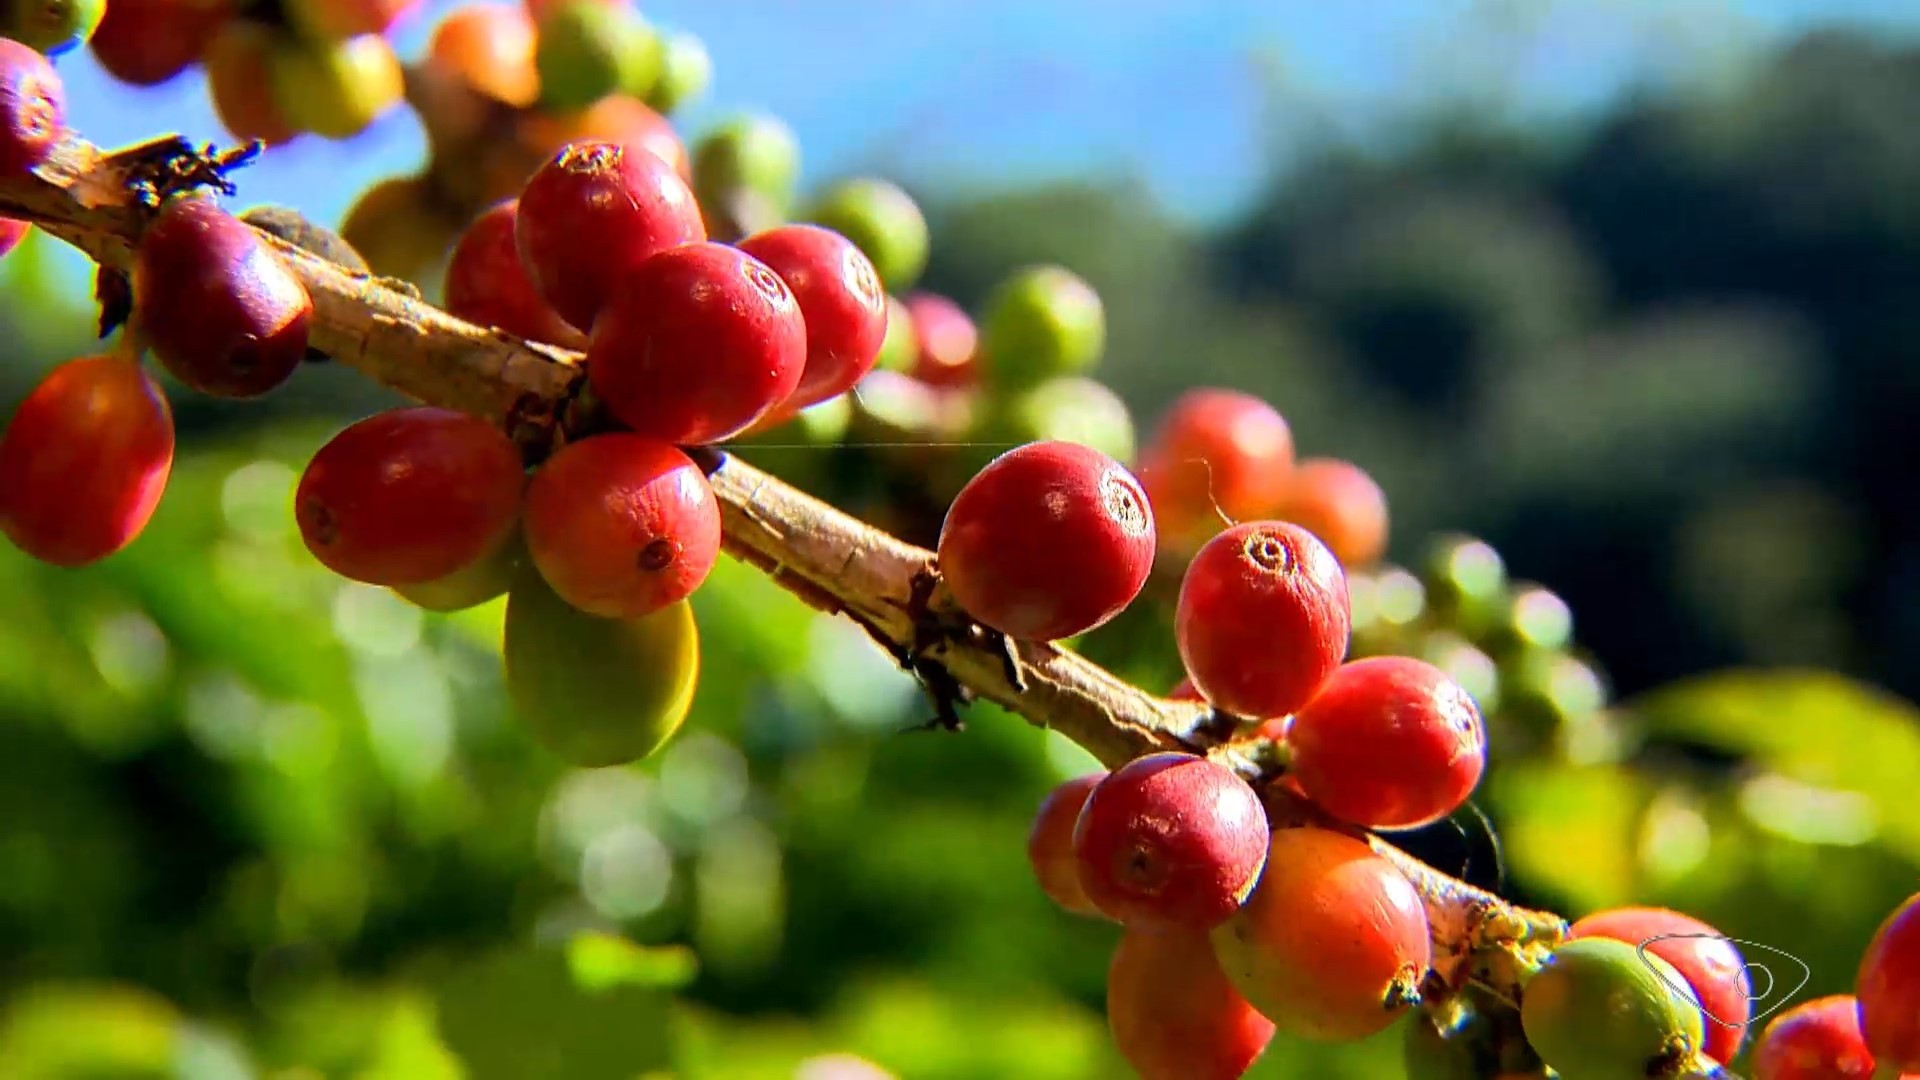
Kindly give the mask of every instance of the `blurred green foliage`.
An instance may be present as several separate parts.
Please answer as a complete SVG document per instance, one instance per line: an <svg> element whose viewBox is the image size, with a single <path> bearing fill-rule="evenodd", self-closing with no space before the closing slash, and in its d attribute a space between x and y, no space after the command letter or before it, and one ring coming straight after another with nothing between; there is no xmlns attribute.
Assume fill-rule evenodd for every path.
<svg viewBox="0 0 1920 1080"><path fill-rule="evenodd" d="M315 368L271 400L243 410L176 395L184 452L152 529L125 553L83 573L52 570L0 550L0 1076L12 1078L786 1078L811 1056L855 1052L913 1080L1124 1076L1103 1031L1103 978L1115 931L1055 912L1028 879L1023 848L1030 812L1049 786L1091 765L1073 746L986 705L961 735L912 730L927 712L913 685L851 625L816 615L749 570L726 562L696 598L705 673L687 729L655 759L634 768L568 771L539 749L509 716L498 671L500 604L447 618L329 576L304 553L287 512L298 467L336 425L388 401L346 372ZM936 246L927 284L976 304L1012 266L1054 260L1084 274L1106 298L1111 346L1101 377L1131 403L1143 430L1179 389L1216 382L1268 395L1293 421L1304 452L1350 457L1378 475L1394 502L1397 554L1440 527L1488 535L1516 571L1568 597L1580 637L1627 694L1618 752L1577 756L1542 746L1501 760L1482 793L1506 843L1513 896L1573 914L1624 902L1669 904L1806 961L1805 996L1846 990L1871 929L1920 876L1920 834L1906 804L1920 768L1920 718L1897 696L1920 690L1920 503L1911 498L1920 346L1920 53L1816 36L1725 96L1631 101L1574 141L1444 117L1392 154L1327 145L1224 234L1191 235L1130 189L1026 192L971 205L930 200ZM0 397L14 401L54 359L90 349L90 311L42 236L6 259ZM1398 1030L1354 1047L1275 1043L1255 1077L1388 1080L1400 1074ZM1165 611L1147 608L1088 638L1088 652L1150 687L1177 676ZM833 454L767 448L751 456L838 490Z"/></svg>

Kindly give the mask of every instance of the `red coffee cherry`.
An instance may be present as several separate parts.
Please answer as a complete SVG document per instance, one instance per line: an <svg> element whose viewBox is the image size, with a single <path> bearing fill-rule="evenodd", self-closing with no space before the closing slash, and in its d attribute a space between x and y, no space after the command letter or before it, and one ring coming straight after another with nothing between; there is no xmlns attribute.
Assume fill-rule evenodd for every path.
<svg viewBox="0 0 1920 1080"><path fill-rule="evenodd" d="M1860 1022L1867 1045L1883 1067L1920 1072L1920 893L1913 895L1881 924L1864 955L1857 976L1856 992L1860 1005Z"/></svg>
<svg viewBox="0 0 1920 1080"><path fill-rule="evenodd" d="M1851 995L1832 995L1808 1001L1782 1012L1769 1023L1756 1041L1749 1063L1754 1080L1871 1080L1876 1065L1860 1030L1858 1000Z"/></svg>
<svg viewBox="0 0 1920 1080"><path fill-rule="evenodd" d="M1252 395L1222 388L1196 388L1181 395L1163 417L1142 454L1142 479L1152 499L1164 542L1180 550L1190 549L1220 530L1225 522L1273 516L1284 495L1294 461L1294 442L1288 422L1267 403Z"/></svg>
<svg viewBox="0 0 1920 1080"><path fill-rule="evenodd" d="M515 237L518 200L508 200L490 207L469 225L452 252L445 279L446 308L450 313L481 326L490 326L527 339L584 351L587 339L553 310L537 290L519 258Z"/></svg>
<svg viewBox="0 0 1920 1080"><path fill-rule="evenodd" d="M1471 795L1486 767L1486 732L1479 709L1467 691L1436 666L1411 657L1379 655L1338 666L1311 699L1296 712L1287 739L1292 754L1290 772L1306 796L1335 817L1372 828L1399 829L1425 825L1451 814Z"/></svg>
<svg viewBox="0 0 1920 1080"><path fill-rule="evenodd" d="M65 95L63 83L44 55L16 41L0 37L0 176L21 177L44 162L65 130Z"/></svg>
<svg viewBox="0 0 1920 1080"><path fill-rule="evenodd" d="M88 42L91 51L103 70L121 82L142 86L158 85L171 80L197 62L221 24L232 14L225 2L183 2L179 0L113 0Z"/></svg>
<svg viewBox="0 0 1920 1080"><path fill-rule="evenodd" d="M1572 923L1568 938L1605 937L1637 946L1666 961L1685 979L1693 1001L1700 1006L1705 1022L1703 1052L1720 1063L1731 1062L1741 1047L1750 1015L1752 993L1745 962L1737 946L1706 923L1685 914L1663 908L1629 907L1597 912Z"/></svg>
<svg viewBox="0 0 1920 1080"><path fill-rule="evenodd" d="M664 442L631 433L609 433L569 444L537 470L527 493L523 526L529 553L540 574L564 600L584 612L607 618L639 618L691 596L717 562L721 536L720 510L705 476L688 456Z"/></svg>
<svg viewBox="0 0 1920 1080"><path fill-rule="evenodd" d="M1343 659L1350 641L1351 613L1344 571L1325 545L1306 530L1284 522L1259 521L1240 524L1213 538L1197 552L1184 575L1176 611L1176 641L1189 676L1206 699L1224 713L1249 718L1288 716L1307 702Z"/></svg>
<svg viewBox="0 0 1920 1080"><path fill-rule="evenodd" d="M619 285L591 337L587 355L590 386L619 420L635 431L671 443L685 445L718 442L745 430L791 395L807 362L806 327L793 294L775 272L748 254L726 245L701 241L660 252L632 271Z"/></svg>
<svg viewBox="0 0 1920 1080"><path fill-rule="evenodd" d="M163 493L173 460L175 436L170 408L159 386L135 361L115 356L96 356L70 360L53 369L20 404L0 437L0 529L21 551L41 561L70 568L87 565L121 550L144 529Z"/></svg>
<svg viewBox="0 0 1920 1080"><path fill-rule="evenodd" d="M139 241L132 278L134 304L155 357L175 376L195 390L218 397L245 398L260 396L286 381L305 357L313 306L306 290L256 232L206 197L181 197L166 203Z"/></svg>
<svg viewBox="0 0 1920 1080"><path fill-rule="evenodd" d="M944 296L923 291L908 293L902 300L916 333L917 355L910 374L930 385L941 387L963 387L973 385L977 380L978 333L974 321L957 303Z"/></svg>
<svg viewBox="0 0 1920 1080"><path fill-rule="evenodd" d="M799 224L774 228L742 240L737 246L772 269L788 286L798 303L806 329L807 356L800 383L781 408L801 409L846 392L872 368L886 334L888 303L870 259L846 238L818 226Z"/></svg>
<svg viewBox="0 0 1920 1080"><path fill-rule="evenodd" d="M1069 913L1099 918L1107 917L1088 898L1079 878L1079 864L1073 851L1073 836L1080 813L1093 790L1109 773L1102 771L1063 782L1044 798L1037 811L1028 839L1028 857L1041 890L1058 905Z"/></svg>
<svg viewBox="0 0 1920 1080"><path fill-rule="evenodd" d="M691 189L673 168L656 155L612 142L586 141L564 147L532 176L520 197L516 233L518 252L541 295L567 322L588 333L622 279L651 255L681 244L706 240L704 225Z"/></svg>
<svg viewBox="0 0 1920 1080"><path fill-rule="evenodd" d="M1254 1009L1232 985L1221 970L1207 935L1199 932L1160 932L1131 928L1124 933L1110 965L1107 986L1107 1017L1116 1048L1143 1080L1238 1080L1266 1048L1274 1034L1274 1024Z"/></svg>
<svg viewBox="0 0 1920 1080"><path fill-rule="evenodd" d="M0 259L12 252L25 238L31 229L30 223L16 219L0 218Z"/></svg>
<svg viewBox="0 0 1920 1080"><path fill-rule="evenodd" d="M307 547L324 566L349 579L382 586L414 585L443 578L490 554L512 537L526 480L520 453L505 434L488 422L447 409L416 407L390 410L359 421L338 433L309 461L295 494L295 517Z"/></svg>
<svg viewBox="0 0 1920 1080"><path fill-rule="evenodd" d="M1027 444L999 456L964 486L947 511L938 544L939 569L959 604L977 621L1017 639L1045 641L1069 637L1102 626L1132 602L1144 585L1153 560L1153 525L1145 496L1132 474L1108 456L1078 444L1048 441Z"/></svg>
<svg viewBox="0 0 1920 1080"><path fill-rule="evenodd" d="M1323 541L1349 571L1374 565L1385 554L1389 531L1388 505L1384 492L1368 473L1348 461L1330 458L1310 458L1296 463L1286 484L1284 496L1272 516L1306 527Z"/></svg>
<svg viewBox="0 0 1920 1080"><path fill-rule="evenodd" d="M225 19L213 34L201 57L209 98L217 118L229 133L240 139L258 139L270 147L286 143L298 134L281 102L269 90L274 74L274 54L283 35L273 27L251 19Z"/></svg>
<svg viewBox="0 0 1920 1080"><path fill-rule="evenodd" d="M1205 699L1194 686L1192 680L1184 676L1167 695L1170 700L1201 702Z"/></svg>
<svg viewBox="0 0 1920 1080"><path fill-rule="evenodd" d="M1084 893L1100 911L1129 926L1204 931L1219 925L1237 911L1259 878L1268 849L1269 825L1258 795L1234 771L1192 754L1168 752L1145 755L1111 774L1089 796L1074 830L1073 847Z"/></svg>
<svg viewBox="0 0 1920 1080"><path fill-rule="evenodd" d="M1364 1038L1387 1028L1418 999L1417 988L1431 962L1429 927L1419 894L1403 874L1361 840L1329 830L1306 827L1273 831L1265 872L1241 911L1212 933L1215 951L1228 978L1254 1007L1291 1035L1337 1042Z"/></svg>

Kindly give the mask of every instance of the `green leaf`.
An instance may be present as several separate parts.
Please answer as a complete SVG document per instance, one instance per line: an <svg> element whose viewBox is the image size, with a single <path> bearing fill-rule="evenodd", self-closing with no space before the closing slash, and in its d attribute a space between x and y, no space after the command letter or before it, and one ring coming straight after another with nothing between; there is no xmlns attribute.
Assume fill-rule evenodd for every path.
<svg viewBox="0 0 1920 1080"><path fill-rule="evenodd" d="M665 990L680 989L691 983L699 973L698 956L686 946L644 946L611 934L587 932L575 936L566 946L567 958L575 984L588 992L599 993L626 986Z"/></svg>
<svg viewBox="0 0 1920 1080"><path fill-rule="evenodd" d="M1514 762L1488 776L1488 794L1499 818L1511 871L1533 887L1549 890L1577 910L1586 911L1630 902L1637 891L1640 872L1637 837L1642 815L1654 795L1646 780L1612 765L1578 766L1564 762Z"/></svg>

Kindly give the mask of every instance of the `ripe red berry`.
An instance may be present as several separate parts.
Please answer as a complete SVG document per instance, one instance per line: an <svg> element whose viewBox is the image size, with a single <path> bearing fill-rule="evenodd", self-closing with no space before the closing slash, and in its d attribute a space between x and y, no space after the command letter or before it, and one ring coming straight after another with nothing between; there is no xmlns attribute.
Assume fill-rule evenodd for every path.
<svg viewBox="0 0 1920 1080"><path fill-rule="evenodd" d="M961 387L973 385L977 377L978 332L974 321L957 303L942 295L921 291L908 294L902 299L916 333L917 355L910 374L930 385L942 387Z"/></svg>
<svg viewBox="0 0 1920 1080"><path fill-rule="evenodd" d="M653 254L678 245L707 238L694 194L673 167L654 154L612 142L590 141L565 146L533 175L520 197L516 236L519 254L542 296L568 322L587 333L623 278Z"/></svg>
<svg viewBox="0 0 1920 1080"><path fill-rule="evenodd" d="M65 130L65 93L62 81L44 55L16 41L0 37L0 176L11 177L23 175L44 162Z"/></svg>
<svg viewBox="0 0 1920 1080"><path fill-rule="evenodd" d="M1154 549L1152 516L1140 485L1123 466L1095 450L1072 443L1039 441L1003 453L965 485L947 511L938 543L938 564L947 584L962 607L976 620L1014 638L1045 641L1068 637L1094 629L1114 617L1138 595L1150 571Z"/></svg>
<svg viewBox="0 0 1920 1080"><path fill-rule="evenodd" d="M1078 818L1091 792L1108 774L1102 771L1064 782L1046 796L1037 811L1028 839L1028 857L1036 878L1043 892L1064 910L1074 914L1100 918L1106 917L1088 898L1079 878L1079 865L1073 850L1073 837Z"/></svg>
<svg viewBox="0 0 1920 1080"><path fill-rule="evenodd" d="M1282 499L1294 459L1294 444L1289 423L1266 402L1243 392L1217 388L1197 388L1182 394L1163 417L1142 455L1142 479L1153 501L1164 542L1184 550L1198 544L1222 528L1223 518L1233 521L1272 516Z"/></svg>
<svg viewBox="0 0 1920 1080"><path fill-rule="evenodd" d="M1863 1038L1859 1024L1858 1001L1851 995L1831 995L1802 1003L1774 1017L1757 1039L1749 1062L1754 1080L1870 1080L1874 1075L1875 1061Z"/></svg>
<svg viewBox="0 0 1920 1080"><path fill-rule="evenodd" d="M1272 1040L1274 1024L1254 1009L1232 985L1221 970L1207 934L1196 932L1159 932L1130 928L1124 933L1110 964L1107 986L1107 1017L1116 1048L1143 1080L1239 1080Z"/></svg>
<svg viewBox="0 0 1920 1080"><path fill-rule="evenodd" d="M1895 910L1880 926L1864 954L1858 970L1856 992L1860 1005L1860 1023L1868 1046L1883 1067L1920 1072L1920 893L1916 893Z"/></svg>
<svg viewBox="0 0 1920 1080"><path fill-rule="evenodd" d="M1327 829L1306 827L1275 830L1261 881L1239 913L1213 932L1213 943L1224 972L1247 1000L1285 1032L1307 1038L1338 1041L1364 1038L1387 1028L1418 999L1417 986L1431 962L1429 927L1420 896L1406 876L1362 841Z"/></svg>
<svg viewBox="0 0 1920 1080"><path fill-rule="evenodd" d="M1183 677L1167 695L1170 700L1200 702L1205 700L1194 686L1190 678Z"/></svg>
<svg viewBox="0 0 1920 1080"><path fill-rule="evenodd" d="M806 326L793 294L774 271L740 249L703 241L660 252L632 271L619 285L591 337L587 355L589 383L613 414L632 430L673 444L715 443L745 430L791 395L807 362Z"/></svg>
<svg viewBox="0 0 1920 1080"><path fill-rule="evenodd" d="M0 218L0 257L10 254L25 238L31 228L30 223L16 219Z"/></svg>
<svg viewBox="0 0 1920 1080"><path fill-rule="evenodd" d="M1377 564L1386 549L1389 530L1388 504L1384 493L1368 473L1348 461L1330 458L1314 458L1298 461L1290 473L1283 498L1273 516L1305 527L1321 539L1349 571Z"/></svg>
<svg viewBox="0 0 1920 1080"><path fill-rule="evenodd" d="M1486 732L1480 712L1470 695L1442 670L1421 660L1402 656L1378 656L1353 661L1336 668L1306 705L1297 710L1288 735L1292 774L1307 797L1338 818L1372 828L1399 829L1429 824L1452 813L1469 797L1486 769Z"/></svg>
<svg viewBox="0 0 1920 1080"><path fill-rule="evenodd" d="M1288 716L1307 702L1343 659L1349 643L1351 615L1344 571L1325 545L1301 527L1281 522L1259 521L1240 524L1213 538L1196 553L1182 581L1176 612L1176 638L1181 656L1191 681L1217 710L1247 718Z"/></svg>
<svg viewBox="0 0 1920 1080"><path fill-rule="evenodd" d="M491 206L470 224L454 249L446 271L445 292L447 311L459 317L482 326L494 327L528 339L583 350L587 339L553 310L537 290L519 258L515 238L518 202L511 199Z"/></svg>
<svg viewBox="0 0 1920 1080"><path fill-rule="evenodd" d="M306 290L256 232L206 197L181 197L167 203L142 235L137 249L132 280L135 307L155 356L174 375L192 388L214 396L242 398L261 396L287 380L305 357L313 306Z"/></svg>
<svg viewBox="0 0 1920 1080"><path fill-rule="evenodd" d="M565 601L586 613L607 618L635 618L651 614L693 594L717 561L721 536L719 508L704 474L688 456L664 442L631 433L608 433L569 444L538 469L527 492L524 527L529 553L539 572Z"/></svg>
<svg viewBox="0 0 1920 1080"><path fill-rule="evenodd" d="M161 498L171 467L176 439L170 409L160 387L135 361L115 356L92 356L69 361L53 369L20 404L0 438L0 528L21 551L44 562L67 567L83 566L119 551L141 533Z"/></svg>
<svg viewBox="0 0 1920 1080"><path fill-rule="evenodd" d="M483 420L442 408L416 407L386 411L357 422L338 433L310 461L295 492L295 517L307 547L324 566L349 579L384 586L414 585L441 579L487 556L512 537L526 480L520 452L500 430Z"/></svg>
<svg viewBox="0 0 1920 1080"><path fill-rule="evenodd" d="M222 23L232 14L225 2L183 2L179 0L112 0L89 41L90 50L103 70L122 82L140 86L158 85L171 80L197 61Z"/></svg>
<svg viewBox="0 0 1920 1080"><path fill-rule="evenodd" d="M1269 828L1263 804L1251 787L1234 772L1205 758L1174 751L1143 756L1114 772L1093 790L1079 816L1072 841L1082 887L1094 906L1128 926L1199 931L1211 929L1235 914L1259 878L1268 850Z"/></svg>
<svg viewBox="0 0 1920 1080"><path fill-rule="evenodd" d="M770 229L741 241L738 247L773 270L791 289L805 323L808 354L798 387L782 405L796 410L845 393L872 368L887 331L888 301L870 260L846 238L818 226L799 224Z"/></svg>
<svg viewBox="0 0 1920 1080"><path fill-rule="evenodd" d="M1604 937L1641 947L1670 964L1686 982L1692 999L1703 1011L1705 1039L1702 1050L1719 1063L1731 1062L1742 1046L1751 1012L1752 989L1744 960L1737 946L1710 926L1690 916L1663 908L1631 907L1596 912L1571 924L1569 938Z"/></svg>

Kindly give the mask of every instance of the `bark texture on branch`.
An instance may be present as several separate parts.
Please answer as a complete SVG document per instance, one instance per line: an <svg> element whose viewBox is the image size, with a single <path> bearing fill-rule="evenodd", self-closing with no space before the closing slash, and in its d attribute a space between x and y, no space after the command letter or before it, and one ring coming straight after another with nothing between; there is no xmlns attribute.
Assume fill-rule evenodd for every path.
<svg viewBox="0 0 1920 1080"><path fill-rule="evenodd" d="M1204 706L1156 698L1070 651L1042 643L1010 643L968 621L939 587L931 553L866 524L722 451L699 451L722 509L726 549L814 607L852 617L945 701L982 697L1073 740L1111 767L1156 750L1214 751L1251 772L1250 763L1221 745L1221 726ZM408 285L354 273L262 232L306 286L315 305L310 343L336 361L414 399L478 415L499 423L537 458L592 423L578 354L469 324L422 302ZM110 268L129 269L134 245L152 212L149 197L217 178L182 140L161 140L109 154L74 137L32 178L0 181L0 216L28 219ZM1472 980L1512 1002L1527 959L1560 939L1565 923L1552 914L1522 910L1414 860L1375 836L1369 841L1406 871L1426 900L1435 946L1435 976L1450 989ZM1277 813L1310 818L1311 810L1270 789Z"/></svg>

